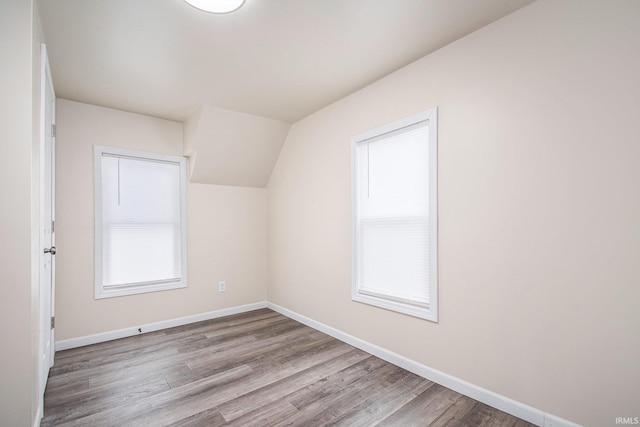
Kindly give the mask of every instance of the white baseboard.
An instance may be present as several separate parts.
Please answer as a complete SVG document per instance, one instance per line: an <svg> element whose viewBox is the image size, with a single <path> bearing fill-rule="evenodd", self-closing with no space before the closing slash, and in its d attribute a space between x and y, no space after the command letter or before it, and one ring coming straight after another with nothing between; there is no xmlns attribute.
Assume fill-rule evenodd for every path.
<svg viewBox="0 0 640 427"><path fill-rule="evenodd" d="M42 418L43 416L43 407L42 403L40 403L37 408L37 411L34 420L33 427L40 427Z"/></svg>
<svg viewBox="0 0 640 427"><path fill-rule="evenodd" d="M543 413L544 419L543 427L583 427L580 425L572 422L562 418L547 413Z"/></svg>
<svg viewBox="0 0 640 427"><path fill-rule="evenodd" d="M412 360L393 352L350 335L339 330L277 305L270 302L266 304L268 308L353 346L413 373L495 408L542 427L580 427L579 425L567 420L552 415L514 400L447 374Z"/></svg>
<svg viewBox="0 0 640 427"><path fill-rule="evenodd" d="M197 322L255 310L267 307L267 302L261 302L218 310L163 321L116 330L66 340L56 341L54 350L59 351L89 345L127 337L149 332L175 327Z"/></svg>

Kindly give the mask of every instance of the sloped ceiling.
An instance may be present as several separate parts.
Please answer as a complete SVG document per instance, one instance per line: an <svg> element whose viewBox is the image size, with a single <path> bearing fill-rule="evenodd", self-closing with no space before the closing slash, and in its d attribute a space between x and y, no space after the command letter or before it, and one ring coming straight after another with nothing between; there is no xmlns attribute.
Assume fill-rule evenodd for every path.
<svg viewBox="0 0 640 427"><path fill-rule="evenodd" d="M204 13L179 0L37 0L49 56L56 95L62 98L177 121L185 123L185 143L193 161L192 180L214 184L263 186L286 134L284 123L293 123L398 69L530 3L535 0L247 0L241 9L231 14L217 15Z"/></svg>
<svg viewBox="0 0 640 427"><path fill-rule="evenodd" d="M292 123L441 47L524 6L534 0L248 0L239 11L226 15L213 15L198 11L181 0L39 0L38 4L49 52L54 84L59 97L179 121L186 120L200 105L210 105Z"/></svg>
<svg viewBox="0 0 640 427"><path fill-rule="evenodd" d="M265 187L290 127L289 123L244 113L240 113L212 106L203 106L184 122L185 135L184 142L186 155L190 157L191 177L192 182L253 187Z"/></svg>

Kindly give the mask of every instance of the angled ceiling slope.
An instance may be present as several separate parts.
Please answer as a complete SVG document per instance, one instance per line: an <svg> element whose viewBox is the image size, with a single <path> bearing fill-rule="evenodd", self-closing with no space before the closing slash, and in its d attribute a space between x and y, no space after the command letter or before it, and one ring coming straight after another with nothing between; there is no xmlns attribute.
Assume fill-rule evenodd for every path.
<svg viewBox="0 0 640 427"><path fill-rule="evenodd" d="M205 105L192 114L184 123L184 143L185 155L190 157L190 182L251 187L266 187L270 175L289 130L291 124L280 121Z"/></svg>
<svg viewBox="0 0 640 427"><path fill-rule="evenodd" d="M232 14L220 15L204 13L179 0L37 0L47 46L57 96L75 101L177 121L184 123L185 151L191 158L191 182L265 188L289 129L289 125L428 54L534 1L522 0L247 0L242 8Z"/></svg>
<svg viewBox="0 0 640 427"><path fill-rule="evenodd" d="M247 0L242 8L232 14L220 15L204 13L179 0L37 0L48 50L56 93L60 98L183 122L201 105L209 105L293 123L400 68L528 4L534 0Z"/></svg>

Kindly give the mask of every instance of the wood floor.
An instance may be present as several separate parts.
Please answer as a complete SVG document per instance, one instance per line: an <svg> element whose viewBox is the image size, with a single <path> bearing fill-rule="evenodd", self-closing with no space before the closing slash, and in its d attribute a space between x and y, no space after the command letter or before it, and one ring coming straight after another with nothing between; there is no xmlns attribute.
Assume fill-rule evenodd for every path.
<svg viewBox="0 0 640 427"><path fill-rule="evenodd" d="M268 309L251 312L65 351L57 352L46 390L43 426L312 426L329 425L360 426L504 426L523 427L532 425L413 374Z"/></svg>

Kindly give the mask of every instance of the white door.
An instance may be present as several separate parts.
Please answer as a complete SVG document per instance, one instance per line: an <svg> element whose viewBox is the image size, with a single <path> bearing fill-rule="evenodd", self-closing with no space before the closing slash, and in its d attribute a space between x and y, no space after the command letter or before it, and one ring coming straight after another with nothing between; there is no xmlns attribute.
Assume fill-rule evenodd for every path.
<svg viewBox="0 0 640 427"><path fill-rule="evenodd" d="M55 351L54 344L54 311L55 267L55 184L54 180L55 172L55 96L46 53L46 47L42 44L41 126L41 181L40 199L41 205L40 225L41 235L40 239L42 250L41 254L40 283L40 314L41 322L40 333L41 337L40 368L40 392L44 393L50 368L53 364Z"/></svg>

